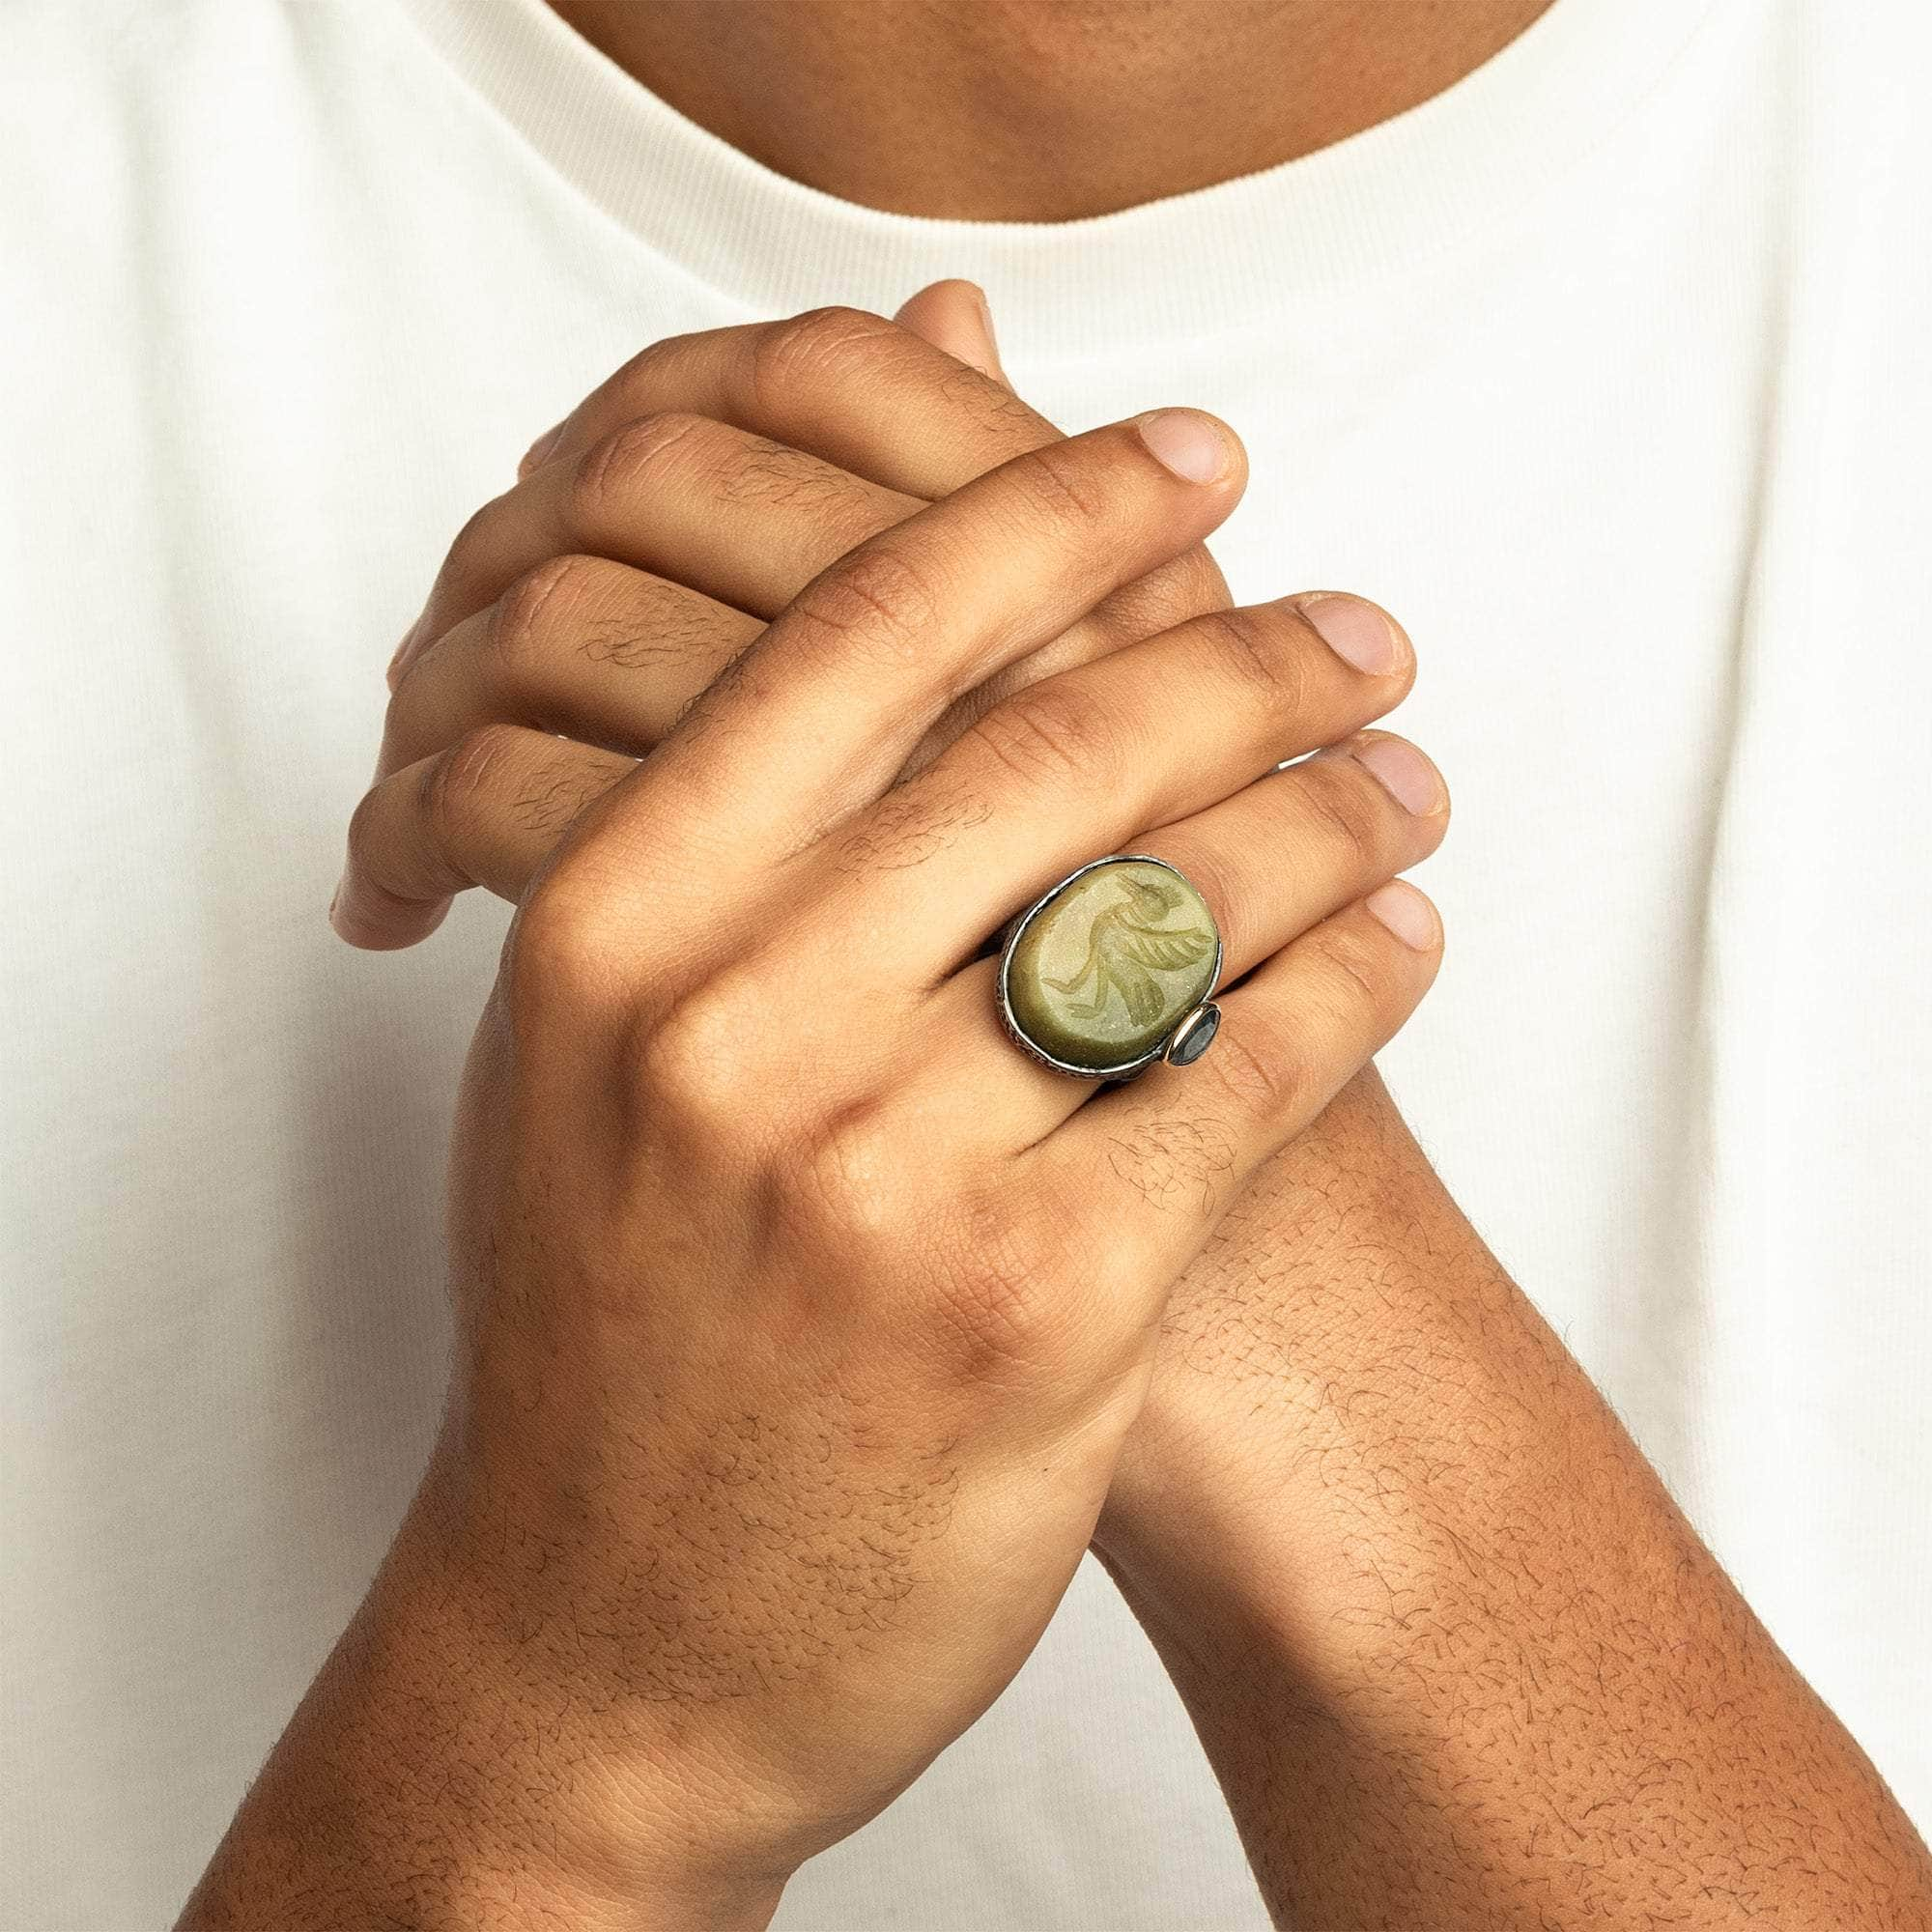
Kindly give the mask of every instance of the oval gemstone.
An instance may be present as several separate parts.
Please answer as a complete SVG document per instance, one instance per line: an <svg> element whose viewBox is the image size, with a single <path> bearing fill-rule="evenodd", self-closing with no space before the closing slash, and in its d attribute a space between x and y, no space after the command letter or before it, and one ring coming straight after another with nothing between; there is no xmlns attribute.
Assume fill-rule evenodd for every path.
<svg viewBox="0 0 1932 1932"><path fill-rule="evenodd" d="M1095 1071L1126 1065L1150 1053L1211 989L1220 952L1216 924L1204 899L1179 873L1151 862L1124 859L1097 865L1053 895L1029 920L1014 945L1008 968L1007 994L1015 1021L1030 1039L1056 1060Z"/></svg>
<svg viewBox="0 0 1932 1932"><path fill-rule="evenodd" d="M1169 1064L1178 1066L1189 1065L1202 1057L1212 1042L1221 1021L1221 1009L1217 1005L1208 1004L1200 1008L1191 1019L1184 1020L1167 1045L1164 1056Z"/></svg>

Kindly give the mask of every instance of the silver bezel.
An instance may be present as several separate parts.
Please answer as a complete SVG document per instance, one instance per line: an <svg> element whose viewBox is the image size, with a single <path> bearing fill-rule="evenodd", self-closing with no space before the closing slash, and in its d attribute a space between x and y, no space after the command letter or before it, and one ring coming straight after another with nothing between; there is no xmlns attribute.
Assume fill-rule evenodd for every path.
<svg viewBox="0 0 1932 1932"><path fill-rule="evenodd" d="M1153 1046L1132 1060L1112 1067L1094 1068L1064 1062L1051 1055L1026 1034L1011 1009L1009 992L1009 964L1017 943L1032 920L1045 905L1092 869L1124 861L1152 865L1176 874L1198 898L1199 891L1179 867L1151 854L1120 852L1090 861L1055 883L1010 923L1001 949L996 983L999 1013L1009 1037L1033 1058L1056 1071L1101 1082L1130 1079L1163 1058L1176 1033L1211 1000L1219 980L1223 960L1223 945L1218 921L1208 907L1208 917L1214 930L1215 949L1212 973L1205 998L1180 1015Z"/></svg>

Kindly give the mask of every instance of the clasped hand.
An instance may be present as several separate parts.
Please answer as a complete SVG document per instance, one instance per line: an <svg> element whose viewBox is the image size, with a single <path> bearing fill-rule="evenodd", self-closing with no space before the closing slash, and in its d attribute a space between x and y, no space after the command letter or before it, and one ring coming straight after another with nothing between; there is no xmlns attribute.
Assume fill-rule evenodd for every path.
<svg viewBox="0 0 1932 1932"><path fill-rule="evenodd" d="M880 317L836 310L658 344L598 391L460 536L396 665L381 769L355 819L336 923L361 946L411 944L473 882L518 903L466 1071L452 1156L449 1247L459 1343L445 1423L405 1537L417 1585L515 1747L496 1773L477 1751L465 1828L509 1861L537 1854L595 1898L695 1901L704 1923L766 1910L790 1870L880 1810L995 1698L1037 1641L1083 1554L1151 1378L1164 1303L1244 1179L1309 1122L1417 1004L1436 967L1439 932L1426 899L1390 877L1433 850L1447 819L1439 778L1412 747L1365 727L1408 688L1408 644L1374 607L1337 596L1232 609L1199 544L1236 505L1246 468L1238 440L1212 416L1169 409L1064 440L996 383ZM1011 914L1086 859L1125 849L1168 858L1206 893L1226 941L1221 1038L1202 1062L1107 1088L1034 1065L1001 1034L984 943Z"/></svg>

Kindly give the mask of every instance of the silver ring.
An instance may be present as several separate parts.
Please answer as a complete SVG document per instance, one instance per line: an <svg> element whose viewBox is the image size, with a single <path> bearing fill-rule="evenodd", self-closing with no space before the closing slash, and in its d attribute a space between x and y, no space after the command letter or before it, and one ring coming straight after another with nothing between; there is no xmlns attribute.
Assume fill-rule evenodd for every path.
<svg viewBox="0 0 1932 1932"><path fill-rule="evenodd" d="M1009 924L1002 944L996 983L999 1013L1009 1037L1032 1057L1059 1072L1109 1081L1128 1080L1159 1061L1185 1066L1205 1054L1220 1024L1221 1010L1211 998L1223 962L1222 936L1208 901L1179 868L1151 855L1128 853L1096 858L1061 879ZM1106 867L1128 867L1108 892L1097 879L1083 892L1074 890ZM1148 878L1150 867L1169 877Z"/></svg>

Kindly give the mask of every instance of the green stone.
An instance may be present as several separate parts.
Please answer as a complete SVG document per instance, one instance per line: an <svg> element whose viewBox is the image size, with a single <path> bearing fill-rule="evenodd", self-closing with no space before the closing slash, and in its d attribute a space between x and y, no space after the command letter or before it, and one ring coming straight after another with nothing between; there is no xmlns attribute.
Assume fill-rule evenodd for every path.
<svg viewBox="0 0 1932 1932"><path fill-rule="evenodd" d="M1055 1060L1094 1071L1122 1065L1148 1055L1211 990L1220 953L1216 924L1204 899L1179 872L1144 860L1116 860L1094 867L1053 895L1029 920L1014 945L1008 969L1007 995L1014 1018L1028 1037Z"/></svg>

